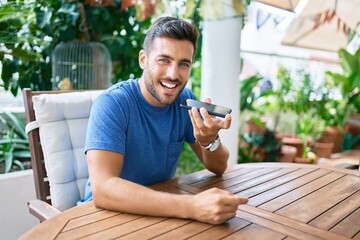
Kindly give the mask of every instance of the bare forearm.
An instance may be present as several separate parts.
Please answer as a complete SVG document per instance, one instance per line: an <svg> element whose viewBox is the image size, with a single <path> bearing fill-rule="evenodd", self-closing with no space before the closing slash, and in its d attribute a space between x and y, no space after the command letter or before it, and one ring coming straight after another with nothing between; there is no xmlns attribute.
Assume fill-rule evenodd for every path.
<svg viewBox="0 0 360 240"><path fill-rule="evenodd" d="M114 177L103 183L101 187L94 188L93 196L95 205L102 208L130 213L154 216L171 217L188 218L187 214L188 212L186 203L187 203L190 196L184 195L178 195L155 191L149 188L124 180L120 178Z"/></svg>
<svg viewBox="0 0 360 240"><path fill-rule="evenodd" d="M205 191L196 195L179 195L155 191L150 189L121 179L113 178L103 184L104 187L94 193L94 201L96 206L107 209L142 215L165 217L169 217L188 218L214 224L219 224L235 216L238 205L247 203L247 199L235 196L229 192L214 188Z"/></svg>

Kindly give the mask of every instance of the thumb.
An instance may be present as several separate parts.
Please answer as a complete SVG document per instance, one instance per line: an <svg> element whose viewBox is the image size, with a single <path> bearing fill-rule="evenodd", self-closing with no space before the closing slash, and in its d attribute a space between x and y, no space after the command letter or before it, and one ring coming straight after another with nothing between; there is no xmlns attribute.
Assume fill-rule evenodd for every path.
<svg viewBox="0 0 360 240"><path fill-rule="evenodd" d="M204 102L207 103L211 104L211 99L209 98L205 98Z"/></svg>

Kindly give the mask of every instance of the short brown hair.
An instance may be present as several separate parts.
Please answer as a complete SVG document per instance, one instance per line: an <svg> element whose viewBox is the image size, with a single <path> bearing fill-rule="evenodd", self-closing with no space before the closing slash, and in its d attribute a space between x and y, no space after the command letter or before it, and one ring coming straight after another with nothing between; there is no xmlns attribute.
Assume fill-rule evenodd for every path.
<svg viewBox="0 0 360 240"><path fill-rule="evenodd" d="M152 46L153 40L158 37L167 37L180 40L188 40L192 43L194 47L194 51L193 58L195 57L197 47L197 43L199 35L199 32L196 26L185 21L177 18L171 17L162 17L157 19L148 30L144 42L144 47L145 52L149 52Z"/></svg>

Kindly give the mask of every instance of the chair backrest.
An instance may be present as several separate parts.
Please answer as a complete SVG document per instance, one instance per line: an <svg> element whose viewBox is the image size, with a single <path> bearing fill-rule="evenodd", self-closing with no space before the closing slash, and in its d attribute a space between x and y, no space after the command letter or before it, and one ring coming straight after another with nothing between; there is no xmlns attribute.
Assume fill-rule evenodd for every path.
<svg viewBox="0 0 360 240"><path fill-rule="evenodd" d="M32 164L37 198L47 202L61 211L69 208L75 206L77 201L83 198L85 185L88 178L88 171L86 158L83 150L85 141L86 130L91 107L93 102L102 91L100 90L84 91L34 91L24 88L23 93L26 117L28 123L26 127L29 137Z"/></svg>

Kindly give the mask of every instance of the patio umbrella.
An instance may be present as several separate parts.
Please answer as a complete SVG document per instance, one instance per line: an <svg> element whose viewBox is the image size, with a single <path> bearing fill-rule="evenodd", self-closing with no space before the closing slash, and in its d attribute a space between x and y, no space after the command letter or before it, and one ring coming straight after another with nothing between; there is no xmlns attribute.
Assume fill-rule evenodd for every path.
<svg viewBox="0 0 360 240"><path fill-rule="evenodd" d="M303 10L298 17L294 19L287 33L282 41L282 44L287 45L314 49L335 52L341 48L345 48L348 44L351 37L357 32L359 32L360 18L360 4L359 0L310 0L305 6Z"/></svg>

